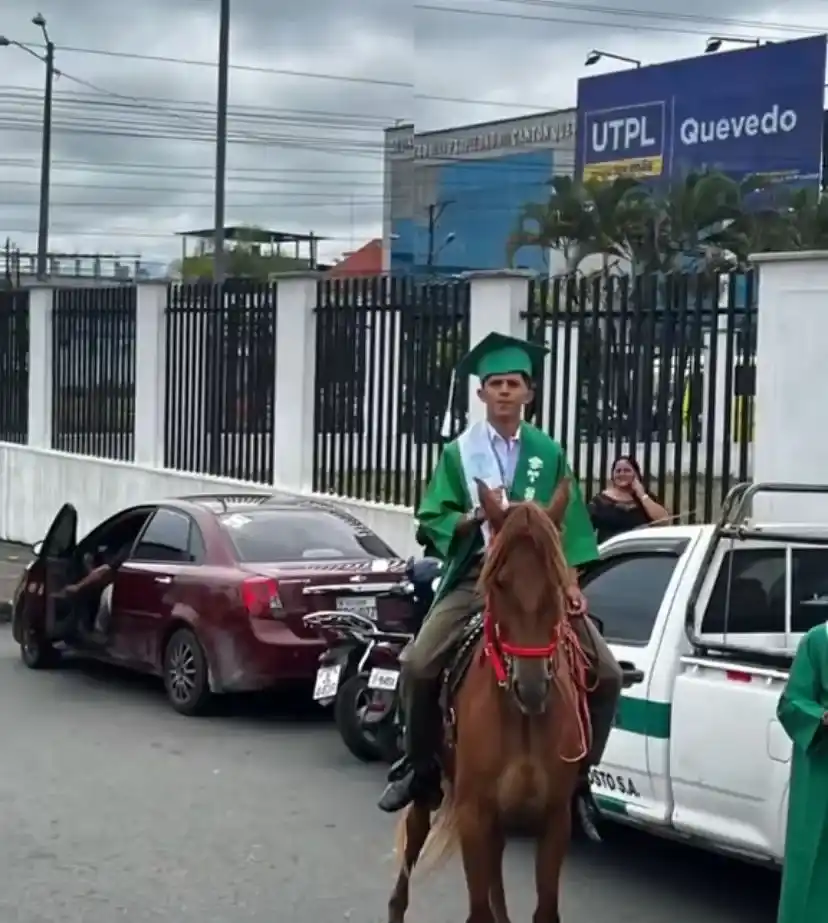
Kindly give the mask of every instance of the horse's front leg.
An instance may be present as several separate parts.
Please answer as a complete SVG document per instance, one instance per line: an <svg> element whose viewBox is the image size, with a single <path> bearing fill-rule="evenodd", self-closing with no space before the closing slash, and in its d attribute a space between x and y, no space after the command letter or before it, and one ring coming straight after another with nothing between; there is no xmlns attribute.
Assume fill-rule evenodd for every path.
<svg viewBox="0 0 828 923"><path fill-rule="evenodd" d="M496 923L510 923L506 902L503 875L503 859L506 841L501 829L492 839L493 859L493 876L490 887L490 904Z"/></svg>
<svg viewBox="0 0 828 923"><path fill-rule="evenodd" d="M431 813L428 807L414 803L407 811L402 821L404 842L398 876L389 901L388 910L388 923L404 923L410 900L410 878L431 829Z"/></svg>
<svg viewBox="0 0 828 923"><path fill-rule="evenodd" d="M469 901L469 913L466 923L500 923L493 910L490 897L498 878L498 867L502 862L502 849L498 849L496 818L490 806L477 803L466 803L458 812L458 830Z"/></svg>
<svg viewBox="0 0 828 923"><path fill-rule="evenodd" d="M559 902L560 879L563 863L571 835L571 812L568 801L564 806L548 815L545 827L538 840L536 858L536 885L538 904L532 919L532 923L560 923Z"/></svg>

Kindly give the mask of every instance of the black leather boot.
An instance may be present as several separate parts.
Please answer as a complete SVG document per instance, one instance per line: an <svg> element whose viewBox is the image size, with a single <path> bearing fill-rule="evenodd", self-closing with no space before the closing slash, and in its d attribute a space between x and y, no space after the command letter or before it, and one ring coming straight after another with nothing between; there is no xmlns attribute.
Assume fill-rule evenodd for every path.
<svg viewBox="0 0 828 923"><path fill-rule="evenodd" d="M575 795L574 804L576 814L582 830L588 839L596 843L601 843L602 839L598 827L599 813L593 797L589 783L589 767L585 762L582 766Z"/></svg>
<svg viewBox="0 0 828 923"><path fill-rule="evenodd" d="M381 810L391 813L401 810L417 799L425 798L431 800L439 796L440 770L436 755L438 743L436 731L439 727L439 714L435 700L435 692L432 683L416 683L411 690L405 722L405 738L406 754L392 766L388 776L389 782L378 803Z"/></svg>

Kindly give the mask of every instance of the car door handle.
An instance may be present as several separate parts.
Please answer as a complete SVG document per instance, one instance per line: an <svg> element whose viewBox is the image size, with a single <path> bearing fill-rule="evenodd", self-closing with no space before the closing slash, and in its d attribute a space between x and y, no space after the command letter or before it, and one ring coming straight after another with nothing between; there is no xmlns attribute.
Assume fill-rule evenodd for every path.
<svg viewBox="0 0 828 923"><path fill-rule="evenodd" d="M154 579L155 582L161 584L169 584L172 582L172 578L168 576L156 576Z"/></svg>
<svg viewBox="0 0 828 923"><path fill-rule="evenodd" d="M637 668L633 663L626 661L620 661L619 664L622 670L622 688L629 688L635 685L640 684L644 681L645 677L644 671Z"/></svg>

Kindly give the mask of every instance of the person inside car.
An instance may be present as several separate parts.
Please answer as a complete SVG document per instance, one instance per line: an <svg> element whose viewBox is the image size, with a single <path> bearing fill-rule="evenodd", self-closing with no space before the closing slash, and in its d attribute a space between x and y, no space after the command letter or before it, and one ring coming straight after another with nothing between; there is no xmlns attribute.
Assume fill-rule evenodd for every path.
<svg viewBox="0 0 828 923"><path fill-rule="evenodd" d="M84 555L83 561L84 577L67 586L58 597L79 602L81 610L78 621L78 627L81 634L92 639L106 640L110 628L112 590L117 571L128 558L132 547L132 540L110 553L104 552L100 563L96 565L94 557L90 554ZM101 594L96 608L91 605L96 593ZM90 624L91 611L96 611L94 622Z"/></svg>

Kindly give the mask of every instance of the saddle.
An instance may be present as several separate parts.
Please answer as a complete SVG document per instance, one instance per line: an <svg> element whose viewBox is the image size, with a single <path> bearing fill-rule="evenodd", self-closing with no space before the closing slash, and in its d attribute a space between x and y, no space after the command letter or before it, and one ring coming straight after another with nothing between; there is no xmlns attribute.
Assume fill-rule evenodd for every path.
<svg viewBox="0 0 828 923"><path fill-rule="evenodd" d="M471 616L451 658L448 666L443 672L441 680L439 701L445 727L452 727L454 723L454 717L452 703L470 666L476 650L483 635L483 607L482 603L472 611Z"/></svg>

